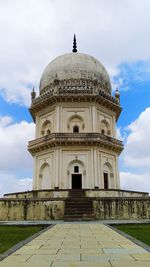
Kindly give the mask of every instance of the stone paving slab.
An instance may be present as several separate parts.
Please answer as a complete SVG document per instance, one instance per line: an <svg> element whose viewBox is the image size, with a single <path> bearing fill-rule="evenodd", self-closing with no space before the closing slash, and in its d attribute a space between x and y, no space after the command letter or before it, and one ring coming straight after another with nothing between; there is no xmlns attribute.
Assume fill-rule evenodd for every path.
<svg viewBox="0 0 150 267"><path fill-rule="evenodd" d="M86 267L125 267L139 266L142 267L150 267L150 253L133 242L110 228L103 224L91 222L93 223L65 223L55 225L53 228L49 229L21 248L0 262L0 267Z"/></svg>
<svg viewBox="0 0 150 267"><path fill-rule="evenodd" d="M24 263L17 263L13 264L12 262L12 264L9 262L3 262L3 265L0 265L0 266L5 267L34 267L34 266L38 267L48 267L52 266L52 262L50 262L42 264L42 266L41 265L41 263L37 263L37 264L33 266L33 264L31 262L31 264L26 262Z"/></svg>
<svg viewBox="0 0 150 267"><path fill-rule="evenodd" d="M138 261L126 261L128 260L124 261L120 261L112 260L109 262L111 263L111 267L113 266L114 267L150 267L150 263L147 261L142 261L144 262Z"/></svg>
<svg viewBox="0 0 150 267"><path fill-rule="evenodd" d="M84 260L88 261L95 262L95 261L101 263L106 263L110 261L111 259L126 261L124 260L132 261L132 260L134 261L132 257L133 256L122 254L94 254L90 253L92 254L81 254L81 261L86 261Z"/></svg>
<svg viewBox="0 0 150 267"><path fill-rule="evenodd" d="M128 249L130 248L123 249L125 248L104 248L103 251L106 255L108 253L119 254L142 254L144 253L145 255L145 249L139 248L140 247L136 248L135 248L131 247L133 248Z"/></svg>
<svg viewBox="0 0 150 267"><path fill-rule="evenodd" d="M146 253L148 254L144 253L142 254L131 254L131 255L134 259L138 261L138 260L143 261L149 261L150 264L150 253Z"/></svg>
<svg viewBox="0 0 150 267"><path fill-rule="evenodd" d="M84 261L76 262L75 261L73 262L74 261L68 262L67 261L61 262L55 261L52 265L52 267L112 267L110 263L109 262L107 263L97 263L93 262L91 265L91 262L87 261L82 262Z"/></svg>

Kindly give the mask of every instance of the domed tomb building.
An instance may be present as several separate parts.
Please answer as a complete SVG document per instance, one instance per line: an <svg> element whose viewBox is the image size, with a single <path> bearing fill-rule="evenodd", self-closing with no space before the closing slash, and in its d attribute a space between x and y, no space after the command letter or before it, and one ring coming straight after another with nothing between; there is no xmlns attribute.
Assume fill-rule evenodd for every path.
<svg viewBox="0 0 150 267"><path fill-rule="evenodd" d="M38 98L33 89L32 96L32 102L30 112L36 125L36 135L35 140L30 141L28 148L34 159L34 175L33 190L50 189L120 189L119 173L118 168L118 157L123 149L122 142L116 139L116 122L121 112L119 92L117 90L114 98L111 94L111 85L108 73L102 64L95 58L89 55L77 52L75 44L73 52L59 56L49 63L42 75L40 83L40 90Z"/></svg>

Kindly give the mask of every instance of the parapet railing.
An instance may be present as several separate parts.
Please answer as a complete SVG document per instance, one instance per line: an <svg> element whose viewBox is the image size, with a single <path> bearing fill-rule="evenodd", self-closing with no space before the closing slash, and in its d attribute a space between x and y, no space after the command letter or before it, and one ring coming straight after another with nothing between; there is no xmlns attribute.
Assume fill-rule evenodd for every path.
<svg viewBox="0 0 150 267"><path fill-rule="evenodd" d="M89 141L105 141L113 143L113 144L118 146L118 145L123 147L123 145L122 141L116 139L109 136L104 135L100 133L52 133L47 135L36 139L29 142L29 146L32 145L38 144L40 142L55 140L58 141L56 140L74 141L82 140Z"/></svg>

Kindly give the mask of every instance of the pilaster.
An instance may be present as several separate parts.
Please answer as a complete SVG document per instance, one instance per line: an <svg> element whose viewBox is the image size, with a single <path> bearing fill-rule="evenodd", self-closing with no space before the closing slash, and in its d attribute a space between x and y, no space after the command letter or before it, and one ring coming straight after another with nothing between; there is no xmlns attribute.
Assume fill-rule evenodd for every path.
<svg viewBox="0 0 150 267"><path fill-rule="evenodd" d="M59 162L59 151L57 148L54 152L55 158L55 177L54 184L54 188L58 188L59 186L59 168L58 170Z"/></svg>
<svg viewBox="0 0 150 267"><path fill-rule="evenodd" d="M56 123L55 121L56 125L56 132L59 133L60 131L60 107L58 104L56 107Z"/></svg>
<svg viewBox="0 0 150 267"><path fill-rule="evenodd" d="M97 154L97 150L95 149L93 150L93 154L94 158L93 156L94 160L94 187L97 188L99 187L98 182L98 172L97 168L98 164Z"/></svg>

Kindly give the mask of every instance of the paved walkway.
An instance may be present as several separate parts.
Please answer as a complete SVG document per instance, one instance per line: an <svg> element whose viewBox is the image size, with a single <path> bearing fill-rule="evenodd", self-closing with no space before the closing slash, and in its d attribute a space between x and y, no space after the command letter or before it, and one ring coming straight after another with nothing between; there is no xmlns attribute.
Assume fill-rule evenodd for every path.
<svg viewBox="0 0 150 267"><path fill-rule="evenodd" d="M53 227L42 234L0 262L0 267L132 267L130 266L150 267L150 253L145 250L103 224L89 223L84 224L78 223L71 224L67 223L62 224L58 224Z"/></svg>

